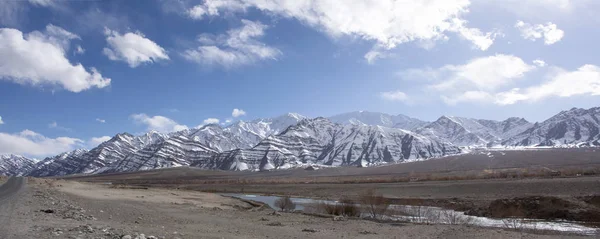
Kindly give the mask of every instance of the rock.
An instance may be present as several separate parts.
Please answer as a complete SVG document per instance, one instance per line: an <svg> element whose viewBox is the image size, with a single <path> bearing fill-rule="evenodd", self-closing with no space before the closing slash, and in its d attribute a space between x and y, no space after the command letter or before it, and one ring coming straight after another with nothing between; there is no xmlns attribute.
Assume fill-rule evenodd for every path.
<svg viewBox="0 0 600 239"><path fill-rule="evenodd" d="M40 212L48 213L52 213L56 212L52 209L43 209L39 211L42 211Z"/></svg>
<svg viewBox="0 0 600 239"><path fill-rule="evenodd" d="M348 219L343 216L335 216L331 219L334 221L345 221Z"/></svg>
<svg viewBox="0 0 600 239"><path fill-rule="evenodd" d="M130 235L125 235L120 238L122 239L132 239L132 236Z"/></svg>
<svg viewBox="0 0 600 239"><path fill-rule="evenodd" d="M263 217L259 220L262 221L269 221L269 219Z"/></svg>
<svg viewBox="0 0 600 239"><path fill-rule="evenodd" d="M282 226L284 225L280 222L272 222L267 224L269 226Z"/></svg>
<svg viewBox="0 0 600 239"><path fill-rule="evenodd" d="M318 231L314 229L304 229L301 231L306 232L316 233Z"/></svg>
<svg viewBox="0 0 600 239"><path fill-rule="evenodd" d="M269 213L269 215L276 216L281 216L281 213L280 213L276 211L271 212L273 213Z"/></svg>

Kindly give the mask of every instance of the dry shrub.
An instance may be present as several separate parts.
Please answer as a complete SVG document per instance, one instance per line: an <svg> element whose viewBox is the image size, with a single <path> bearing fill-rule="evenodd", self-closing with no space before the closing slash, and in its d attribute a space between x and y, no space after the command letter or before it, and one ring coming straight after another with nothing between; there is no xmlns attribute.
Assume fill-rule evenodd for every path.
<svg viewBox="0 0 600 239"><path fill-rule="evenodd" d="M281 209L281 211L288 211L286 212L292 211L296 208L296 204L293 202L289 196L279 197L275 202L275 206Z"/></svg>
<svg viewBox="0 0 600 239"><path fill-rule="evenodd" d="M381 195L376 193L372 188L361 195L361 200L360 200L369 216L374 219L383 219L383 218L388 210L390 205L390 201L386 198Z"/></svg>
<svg viewBox="0 0 600 239"><path fill-rule="evenodd" d="M339 216L354 217L359 217L361 214L360 206L352 200L347 198L343 198L335 203L331 203L321 202L318 207L327 214Z"/></svg>

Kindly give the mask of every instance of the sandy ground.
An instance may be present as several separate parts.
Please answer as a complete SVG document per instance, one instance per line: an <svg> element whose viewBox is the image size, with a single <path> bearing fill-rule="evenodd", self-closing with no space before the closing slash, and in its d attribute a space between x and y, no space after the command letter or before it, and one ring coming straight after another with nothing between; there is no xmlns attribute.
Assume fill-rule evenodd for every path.
<svg viewBox="0 0 600 239"><path fill-rule="evenodd" d="M158 189L127 189L117 188L107 185L61 181L54 182L42 179L30 179L27 187L18 198L11 202L11 209L3 209L1 217L9 217L12 225L9 231L0 234L0 238L121 238L129 234L134 238L140 234L145 234L145 238L587 238L585 237L558 235L539 235L496 229L475 228L467 226L396 224L386 224L360 220L334 221L329 218L323 218L293 213L283 213L274 216L271 209L260 210L244 202L220 196L215 194L190 191Z"/></svg>

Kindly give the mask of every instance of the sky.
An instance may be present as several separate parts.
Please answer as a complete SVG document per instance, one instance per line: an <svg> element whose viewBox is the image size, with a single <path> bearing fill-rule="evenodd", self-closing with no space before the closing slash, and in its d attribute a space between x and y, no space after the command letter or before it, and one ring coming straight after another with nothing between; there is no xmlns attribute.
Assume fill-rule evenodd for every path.
<svg viewBox="0 0 600 239"><path fill-rule="evenodd" d="M292 111L309 117L328 116L359 110L405 115L431 121L443 115L500 120L516 116L532 121L541 121L563 110L600 106L600 47L600 19L596 14L600 9L600 2L592 0L347 0L101 0L79 1L53 0L2 0L0 6L0 154L12 153L41 158L77 148L91 148L120 132L141 133L150 130L170 132L210 123L228 124L235 121L278 116Z"/></svg>

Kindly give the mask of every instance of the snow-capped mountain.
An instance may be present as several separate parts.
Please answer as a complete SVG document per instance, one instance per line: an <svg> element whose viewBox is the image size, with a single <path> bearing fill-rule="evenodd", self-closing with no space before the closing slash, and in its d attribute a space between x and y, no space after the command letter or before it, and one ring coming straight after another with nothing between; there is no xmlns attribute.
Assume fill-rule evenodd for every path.
<svg viewBox="0 0 600 239"><path fill-rule="evenodd" d="M20 176L30 170L34 167L35 161L26 157L19 155L9 154L7 155L0 155L0 175L8 176L13 175Z"/></svg>
<svg viewBox="0 0 600 239"><path fill-rule="evenodd" d="M365 166L425 159L461 153L461 146L475 147L496 146L554 146L559 145L600 146L600 108L584 109L574 109L560 113L544 122L532 124L524 119L515 117L500 121L444 116L431 123L401 115L395 116L371 112L353 112L326 118L321 117L310 119L295 113L286 114L279 117L236 122L225 127L215 124L164 134L152 131L138 137L127 133L118 134L91 150L77 150L46 158L37 163L20 156L4 156L0 162L0 174L24 174L34 176L54 176L71 174L133 171L180 166L193 166L208 169L235 170L259 170L282 169L313 164L336 166L346 165Z"/></svg>
<svg viewBox="0 0 600 239"><path fill-rule="evenodd" d="M87 153L88 151L84 149L78 149L73 151L69 152L62 153L58 155L52 157L48 157L39 162L35 164L33 168L27 171L26 175L39 177L52 176L66 175L80 172L78 170L84 162L83 155Z"/></svg>
<svg viewBox="0 0 600 239"><path fill-rule="evenodd" d="M424 159L459 153L459 148L448 143L436 141L406 130L377 126L346 124L346 125L334 123L324 118L316 118L314 119L306 119L278 135L268 137L251 149L230 151L215 155L210 160L198 161L192 165L197 167L230 170L259 170L282 169L308 164L316 164L336 166L346 165L367 166L393 162L402 162L407 160Z"/></svg>
<svg viewBox="0 0 600 239"><path fill-rule="evenodd" d="M117 134L112 138L89 151L85 150L77 150L59 155L54 157L50 157L37 164L35 169L27 174L31 176L51 176L84 173L92 173L98 170L123 159L127 156L136 152L146 146L156 142L165 140L168 136L155 131L151 131L143 135L136 136L126 133Z"/></svg>
<svg viewBox="0 0 600 239"><path fill-rule="evenodd" d="M263 139L271 135L278 134L290 126L294 125L307 117L295 113L290 113L274 118L259 119L248 122L240 121L234 123L224 128L216 124L207 125L197 129L193 129L187 136L195 141L199 142L219 152L237 149L245 149L253 147Z"/></svg>
<svg viewBox="0 0 600 239"><path fill-rule="evenodd" d="M567 111L563 111L556 115L540 123L537 123L532 127L519 134L504 141L502 144L509 146L546 146L577 145L600 146L600 107L587 109L574 108Z"/></svg>
<svg viewBox="0 0 600 239"><path fill-rule="evenodd" d="M397 128L409 130L413 130L420 127L425 126L428 122L406 116L401 114L397 115L391 115L383 113L372 112L364 111L358 111L354 112L345 113L329 117L332 122L343 124L366 125L377 125L386 127L391 128Z"/></svg>
<svg viewBox="0 0 600 239"><path fill-rule="evenodd" d="M451 143L460 146L482 146L499 144L503 140L514 136L533 126L523 118L511 118L501 121L474 119L460 117L446 116L442 116L437 120L415 131L419 133L432 138L437 138L442 140L446 140Z"/></svg>

